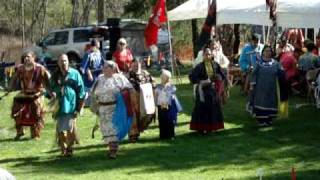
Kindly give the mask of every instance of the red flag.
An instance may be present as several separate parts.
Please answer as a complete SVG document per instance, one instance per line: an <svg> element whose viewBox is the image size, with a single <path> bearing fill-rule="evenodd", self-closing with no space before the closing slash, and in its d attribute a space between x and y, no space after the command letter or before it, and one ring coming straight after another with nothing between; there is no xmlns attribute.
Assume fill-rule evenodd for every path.
<svg viewBox="0 0 320 180"><path fill-rule="evenodd" d="M167 20L165 9L166 4L166 0L158 0L153 10L153 12L149 19L147 27L146 27L144 32L145 40L146 44L148 47L152 45L157 44L157 41L158 31L161 23L166 22Z"/></svg>

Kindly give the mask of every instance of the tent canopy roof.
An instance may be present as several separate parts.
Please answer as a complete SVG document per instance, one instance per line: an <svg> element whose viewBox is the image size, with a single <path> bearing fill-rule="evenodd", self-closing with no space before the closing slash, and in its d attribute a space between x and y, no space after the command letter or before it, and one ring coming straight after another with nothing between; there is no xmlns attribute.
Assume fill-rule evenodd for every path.
<svg viewBox="0 0 320 180"><path fill-rule="evenodd" d="M226 24L251 24L271 26L271 21L269 18L269 11L266 7L266 0L243 0L239 1L231 0L217 0L217 25ZM320 23L319 19L320 15L320 0L278 0L277 9L277 21L278 25L283 27L304 28L320 28ZM173 21L195 19L202 18L206 18L208 9L208 0L189 0L176 8L168 12L169 20Z"/></svg>

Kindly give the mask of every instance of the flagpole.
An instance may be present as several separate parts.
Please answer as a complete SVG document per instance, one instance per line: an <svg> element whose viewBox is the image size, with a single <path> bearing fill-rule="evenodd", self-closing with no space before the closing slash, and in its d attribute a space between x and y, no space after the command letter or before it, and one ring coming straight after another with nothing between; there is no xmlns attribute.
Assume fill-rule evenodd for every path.
<svg viewBox="0 0 320 180"><path fill-rule="evenodd" d="M174 76L178 76L176 77L178 81L179 82L180 82L179 79L180 77L179 76L175 74L174 67L173 68L174 64L173 55L173 51L171 37L170 22L168 17L167 19L167 26L169 42L169 49L170 57L169 57L171 61L171 66L172 76L174 79ZM167 9L165 5L165 14L167 14Z"/></svg>

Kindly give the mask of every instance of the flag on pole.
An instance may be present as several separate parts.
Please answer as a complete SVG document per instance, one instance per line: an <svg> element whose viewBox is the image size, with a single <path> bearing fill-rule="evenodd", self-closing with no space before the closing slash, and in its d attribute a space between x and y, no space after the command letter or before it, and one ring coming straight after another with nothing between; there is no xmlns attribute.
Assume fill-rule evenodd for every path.
<svg viewBox="0 0 320 180"><path fill-rule="evenodd" d="M266 5L267 9L269 8L270 10L269 15L270 13L269 17L270 16L269 18L272 20L272 24L271 31L272 32L270 38L271 45L273 49L273 51L274 53L276 48L277 34L277 0L266 0Z"/></svg>
<svg viewBox="0 0 320 180"><path fill-rule="evenodd" d="M270 13L269 11L270 15L270 19L274 21L276 20L276 14L277 4L277 0L266 0L267 9L268 8L270 8Z"/></svg>
<svg viewBox="0 0 320 180"><path fill-rule="evenodd" d="M197 52L201 49L210 38L212 30L212 27L216 25L216 15L217 9L216 0L212 0L212 1L209 8L207 17L206 18L205 22L203 26L198 40L197 47Z"/></svg>
<svg viewBox="0 0 320 180"><path fill-rule="evenodd" d="M156 4L153 9L153 11L150 17L146 28L144 32L145 42L148 48L149 47L152 45L157 45L158 31L161 24L167 21L167 18L165 10L166 4L166 0L158 0Z"/></svg>

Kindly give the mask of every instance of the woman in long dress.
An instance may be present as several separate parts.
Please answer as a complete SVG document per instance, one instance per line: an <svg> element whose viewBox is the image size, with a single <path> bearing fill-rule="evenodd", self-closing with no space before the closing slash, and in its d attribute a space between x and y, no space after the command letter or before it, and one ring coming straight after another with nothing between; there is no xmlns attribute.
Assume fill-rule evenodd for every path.
<svg viewBox="0 0 320 180"><path fill-rule="evenodd" d="M170 78L171 80L171 75L170 71L164 69L162 70L161 79L161 83L156 86L155 92L156 102L158 109L159 131L159 132L160 139L174 139L175 135L175 126L177 119L177 113L178 113L175 101L176 87L171 83Z"/></svg>
<svg viewBox="0 0 320 180"><path fill-rule="evenodd" d="M129 82L133 85L133 89L134 88L136 93L135 100L137 102L135 108L135 116L133 119L131 128L129 134L129 141L133 143L135 143L138 139L140 135L140 133L147 129L149 125L155 117L155 114L148 114L142 110L143 104L143 98L139 99L142 95L141 89L141 85L151 84L149 85L154 89L155 86L154 83L155 82L153 78L147 70L143 70L141 66L141 62L136 59L134 59L132 63L128 78Z"/></svg>
<svg viewBox="0 0 320 180"><path fill-rule="evenodd" d="M203 55L203 61L194 68L189 76L191 83L196 84L195 101L194 109L193 109L191 122L190 125L190 129L197 131L201 133L205 133L225 128L224 127L223 115L221 105L221 97L218 96L219 87L215 86L223 80L224 76L219 65L212 59L212 52L209 48L205 48Z"/></svg>
<svg viewBox="0 0 320 180"><path fill-rule="evenodd" d="M132 91L133 87L123 74L117 73L117 64L111 61L107 61L104 65L103 71L103 75L100 75L93 89L93 93L95 101L97 101L93 103L98 105L98 114L100 118L100 129L103 136L104 141L109 147L109 158L115 158L118 150L118 145L120 140L119 133L120 127L118 127L119 122L116 122L114 118L115 118L114 114L116 110L116 106L120 102L116 102L119 100L118 95L125 90ZM125 121L128 119L121 119L121 121ZM122 108L131 108L127 106Z"/></svg>
<svg viewBox="0 0 320 180"><path fill-rule="evenodd" d="M265 46L262 52L262 60L258 63L253 72L252 79L250 84L250 88L252 91L252 97L251 101L253 102L253 114L256 118L258 122L261 126L268 126L272 125L272 119L276 117L278 112L278 102L280 102L280 88L285 90L286 86L282 86L285 74L280 64L276 60L272 59L272 50L270 46ZM282 99L287 97L283 96L287 93L282 93Z"/></svg>

